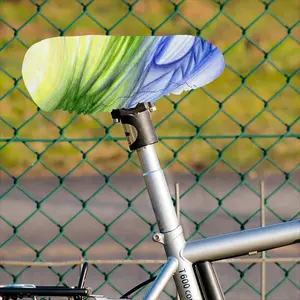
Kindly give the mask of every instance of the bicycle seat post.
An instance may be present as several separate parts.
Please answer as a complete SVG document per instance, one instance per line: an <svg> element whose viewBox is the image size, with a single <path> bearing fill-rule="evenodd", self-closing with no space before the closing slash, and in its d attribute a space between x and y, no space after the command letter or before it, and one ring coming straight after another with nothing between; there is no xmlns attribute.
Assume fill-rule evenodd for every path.
<svg viewBox="0 0 300 300"><path fill-rule="evenodd" d="M112 116L115 122L121 122L131 151L137 151L140 161L150 198L161 234L175 230L179 225L178 220L164 175L159 162L154 145L158 140L151 117L151 112L156 108L150 103L142 103L131 109L122 109L112 111Z"/></svg>
<svg viewBox="0 0 300 300"><path fill-rule="evenodd" d="M189 293L193 294L193 299L203 299L194 273L192 264L182 258L180 254L186 242L185 241L181 225L179 223L178 219L164 174L161 168L154 145L158 140L151 117L151 112L155 110L155 106L150 103L141 103L134 108L113 110L111 114L114 122L121 122L131 151L137 151L141 164L143 175L150 199L160 232L153 235L153 241L163 244L168 257L175 257L178 261L178 268L175 273L174 277L178 292L182 299L189 299ZM154 284L151 290L152 295L158 295L164 287L160 284ZM182 281L183 271L184 277L188 280ZM145 299L152 299L149 294Z"/></svg>

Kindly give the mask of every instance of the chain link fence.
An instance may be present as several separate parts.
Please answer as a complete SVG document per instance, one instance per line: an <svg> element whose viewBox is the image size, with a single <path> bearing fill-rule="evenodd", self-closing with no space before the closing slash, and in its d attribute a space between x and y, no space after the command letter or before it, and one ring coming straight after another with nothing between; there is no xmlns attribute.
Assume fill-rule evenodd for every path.
<svg viewBox="0 0 300 300"><path fill-rule="evenodd" d="M157 111L153 115L160 141L157 149L169 181L171 191L174 196L173 183L180 181L181 217L187 238L191 239L260 226L260 199L264 203L266 224L299 219L299 164L300 158L299 41L300 36L299 15L299 2L292 0L253 0L249 1L227 0L127 0L72 1L48 0L5 0L0 2L0 277L0 283L75 284L78 276L78 265L83 260L93 260L88 282L95 292L117 297L138 282L153 276L164 258L162 249L151 243L151 236L156 226L140 173L139 163L135 154L129 152L120 126L113 124L109 114L98 114L91 116L68 114L64 112L46 113L39 110L30 99L21 77L22 60L27 49L34 43L45 38L62 35L102 34L111 35L147 35L188 34L200 36L212 42L222 50L227 64L224 74L214 82L204 88L178 96L166 97L158 102ZM299 247L292 246L282 250L269 251L264 255L268 260L266 290L262 292L260 285L260 260L233 260L216 265L227 299L296 299L299 294ZM166 288L162 299L175 299L174 287L171 282ZM266 188L263 200L259 183L263 178ZM143 290L133 298L141 298Z"/></svg>

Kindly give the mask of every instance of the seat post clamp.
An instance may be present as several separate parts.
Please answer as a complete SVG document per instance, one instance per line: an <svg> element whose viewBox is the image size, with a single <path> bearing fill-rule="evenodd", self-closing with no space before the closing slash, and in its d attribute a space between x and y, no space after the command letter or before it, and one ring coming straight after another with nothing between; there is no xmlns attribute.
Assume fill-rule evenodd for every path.
<svg viewBox="0 0 300 300"><path fill-rule="evenodd" d="M149 103L139 103L136 107L128 109L117 109L112 111L111 115L115 123L116 122L121 122L123 126L124 130L129 146L130 150L133 151L138 149L158 142L158 137L157 139L155 128L153 124L151 116L151 112L155 111L156 107L152 103L148 102Z"/></svg>

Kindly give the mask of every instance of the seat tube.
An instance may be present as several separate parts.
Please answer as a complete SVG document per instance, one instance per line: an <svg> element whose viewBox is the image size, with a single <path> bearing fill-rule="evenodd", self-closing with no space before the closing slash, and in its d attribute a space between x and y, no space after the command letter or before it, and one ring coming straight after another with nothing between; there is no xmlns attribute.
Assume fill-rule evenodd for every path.
<svg viewBox="0 0 300 300"><path fill-rule="evenodd" d="M181 256L181 252L185 245L185 240L182 228L178 220L166 180L162 169L161 169L154 145L148 145L137 150L143 172L143 175L160 232L160 235L154 235L158 239L153 239L163 244L168 257L173 256L178 260L178 269L174 275L174 279L176 284L177 290L182 300L187 299L203 299L199 287L193 268L192 263L188 261Z"/></svg>
<svg viewBox="0 0 300 300"><path fill-rule="evenodd" d="M174 278L178 293L181 300L188 299L193 299L202 300L203 298L200 291L196 276L194 272L192 263L185 259L181 254L186 243L183 233L182 228L179 223L163 170L161 168L154 145L158 141L153 123L151 117L151 113L156 108L150 103L141 103L134 108L113 110L111 114L114 121L122 123L129 146L130 150L134 151L136 150L140 160L144 178L160 233L154 234L153 240L164 245L165 251L168 257L175 257L178 262L178 268L174 274Z"/></svg>
<svg viewBox="0 0 300 300"><path fill-rule="evenodd" d="M185 259L181 254L186 243L181 226L179 223L166 180L158 159L154 144L158 142L155 131L150 112L154 110L154 106L150 103L142 103L131 109L112 110L112 116L115 122L122 122L129 146L132 151L136 150L140 161L144 179L147 188L154 213L156 218L160 233L154 234L153 240L164 245L165 251L168 257L175 257L178 262L178 268L174 275L175 284L181 300L190 299L203 300L192 263Z"/></svg>
<svg viewBox="0 0 300 300"><path fill-rule="evenodd" d="M143 175L148 192L152 205L155 216L161 233L169 232L175 230L179 225L178 217L174 208L173 203L165 177L162 169L161 169L154 145L149 145L139 149L137 151L141 164Z"/></svg>

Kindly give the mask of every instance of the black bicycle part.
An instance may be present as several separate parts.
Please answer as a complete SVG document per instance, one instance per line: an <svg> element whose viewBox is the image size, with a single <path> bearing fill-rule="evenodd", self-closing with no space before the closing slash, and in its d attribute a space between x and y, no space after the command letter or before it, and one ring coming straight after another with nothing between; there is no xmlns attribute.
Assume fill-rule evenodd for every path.
<svg viewBox="0 0 300 300"><path fill-rule="evenodd" d="M87 275L88 269L88 264L89 263L85 262L84 263L82 266L82 267L79 279L77 288L84 288ZM82 298L79 296L75 296L74 298L75 300L79 300Z"/></svg>
<svg viewBox="0 0 300 300"><path fill-rule="evenodd" d="M220 283L213 265L209 262L208 261L204 262L198 262L193 265L193 267L199 286L201 292L204 299L205 300L225 300L225 297L221 287Z"/></svg>
<svg viewBox="0 0 300 300"><path fill-rule="evenodd" d="M26 297L43 296L69 297L86 297L91 294L91 290L84 288L59 287L55 286L49 286L45 287L41 286L37 286L34 288L10 287L6 287L0 288L0 296L4 297L4 299L13 299Z"/></svg>
<svg viewBox="0 0 300 300"><path fill-rule="evenodd" d="M85 284L86 279L88 270L88 264L89 263L85 262L82 267L79 280L78 285L77 287L79 288L83 288Z"/></svg>
<svg viewBox="0 0 300 300"><path fill-rule="evenodd" d="M130 150L133 151L148 145L150 145L158 142L158 138L157 138L155 130L151 117L151 111L153 111L154 105L150 103L139 103L136 107L129 109L119 109L111 111L111 116L115 121L120 122L124 125L125 124L130 125L134 127L136 137L133 138L133 141L130 141L129 146ZM127 137L129 141L133 132L125 131L125 134Z"/></svg>
<svg viewBox="0 0 300 300"><path fill-rule="evenodd" d="M89 263L85 262L82 267L79 279L78 286L76 287L52 286L36 286L31 288L23 287L13 287L15 286L8 287L4 287L0 288L0 296L5 300L21 298L28 297L40 296L67 297L74 297L75 300L80 300L87 296L91 295L92 291L90 288L86 288L84 287L87 275L88 269L88 264Z"/></svg>
<svg viewBox="0 0 300 300"><path fill-rule="evenodd" d="M157 276L155 276L141 283L130 290L120 297L120 299L128 299L127 297L136 291L140 289L146 285L150 283L155 280Z"/></svg>

